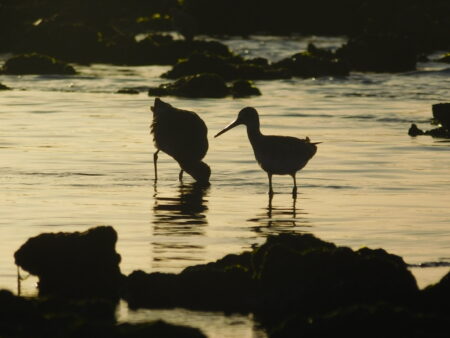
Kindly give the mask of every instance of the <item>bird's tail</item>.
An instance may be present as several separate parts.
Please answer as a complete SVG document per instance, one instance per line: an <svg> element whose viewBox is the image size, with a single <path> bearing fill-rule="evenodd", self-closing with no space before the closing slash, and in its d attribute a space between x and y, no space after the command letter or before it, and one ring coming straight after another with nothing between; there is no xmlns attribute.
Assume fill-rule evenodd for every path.
<svg viewBox="0 0 450 338"><path fill-rule="evenodd" d="M314 143L310 142L310 138L307 136L306 138L306 142L309 143L310 143L315 145L320 144L324 142L312 142Z"/></svg>

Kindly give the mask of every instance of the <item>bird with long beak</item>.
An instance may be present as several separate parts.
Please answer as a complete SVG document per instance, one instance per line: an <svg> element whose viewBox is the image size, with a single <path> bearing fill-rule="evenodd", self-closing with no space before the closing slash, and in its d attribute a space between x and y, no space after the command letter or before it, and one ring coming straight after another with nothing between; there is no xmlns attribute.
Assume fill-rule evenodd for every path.
<svg viewBox="0 0 450 338"><path fill-rule="evenodd" d="M202 160L208 151L207 127L203 120L194 112L177 108L165 102L158 98L155 98L154 105L150 107L153 114L153 120L151 126L151 132L154 138L154 143L157 150L154 154L154 161L155 181L157 181L157 166L158 154L160 150L166 153L175 159L179 164L181 168L179 175L179 179L181 182L184 170L193 177L197 182L208 185L211 172L210 167Z"/></svg>
<svg viewBox="0 0 450 338"><path fill-rule="evenodd" d="M304 167L317 151L317 143L311 143L308 137L305 139L299 139L294 137L282 136L265 135L261 133L260 128L259 115L255 108L251 107L245 107L239 113L237 119L214 136L217 137L222 134L239 125L246 125L248 137L253 149L256 160L262 169L267 172L269 181L269 195L273 196L272 181L272 175L288 175L292 176L294 184L292 194L295 199L297 195L296 173Z"/></svg>

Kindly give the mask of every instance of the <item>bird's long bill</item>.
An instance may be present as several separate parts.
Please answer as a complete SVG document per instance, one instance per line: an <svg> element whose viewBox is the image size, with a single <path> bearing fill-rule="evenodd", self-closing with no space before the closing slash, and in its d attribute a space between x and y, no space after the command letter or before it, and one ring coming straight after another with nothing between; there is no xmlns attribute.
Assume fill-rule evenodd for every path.
<svg viewBox="0 0 450 338"><path fill-rule="evenodd" d="M217 137L231 129L241 124L241 122L237 120L234 121L218 133L213 137Z"/></svg>

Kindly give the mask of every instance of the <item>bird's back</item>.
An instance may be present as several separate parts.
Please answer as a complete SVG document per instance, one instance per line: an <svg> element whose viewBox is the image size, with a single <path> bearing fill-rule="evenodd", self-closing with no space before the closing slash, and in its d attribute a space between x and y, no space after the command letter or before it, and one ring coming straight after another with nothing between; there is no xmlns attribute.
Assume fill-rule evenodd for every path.
<svg viewBox="0 0 450 338"><path fill-rule="evenodd" d="M205 155L208 149L207 130L206 124L196 113L189 111L176 108L164 103L164 105L155 106L153 110L153 121L151 127L151 131L154 137L155 146L171 156L179 162L188 161L200 161Z"/></svg>
<svg viewBox="0 0 450 338"><path fill-rule="evenodd" d="M310 143L308 138L305 140L287 136L280 136L262 135L259 141L252 144L256 159L260 165L266 172L283 175L286 174L293 174L304 167L317 151L317 147L314 143Z"/></svg>

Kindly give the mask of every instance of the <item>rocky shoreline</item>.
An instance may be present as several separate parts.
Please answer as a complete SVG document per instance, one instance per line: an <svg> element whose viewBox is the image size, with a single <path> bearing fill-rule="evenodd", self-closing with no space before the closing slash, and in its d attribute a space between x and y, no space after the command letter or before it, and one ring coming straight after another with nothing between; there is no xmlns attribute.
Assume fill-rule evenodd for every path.
<svg viewBox="0 0 450 338"><path fill-rule="evenodd" d="M202 333L196 329L175 327L161 322L137 325L116 323L113 310L120 298L128 302L130 308L171 308L180 307L195 310L252 313L270 337L329 337L342 334L355 338L365 331L369 337L382 336L445 337L450 310L447 300L450 293L450 272L438 283L421 290L402 258L380 249L363 248L356 251L321 240L309 234L284 234L268 237L265 243L241 254L230 254L214 262L188 267L178 274L136 271L126 276L119 271L120 255L114 250L118 235L112 227L96 227L81 233L47 233L31 238L16 251L15 259L18 266L39 278L39 297L31 299L15 296L8 291L0 291L1 308L8 314L0 317L0 336L27 337L27 328L32 327L37 336L45 336L56 327L61 337L74 337L82 333L90 335L107 334L112 337L130 337L157 329L179 332L184 337L203 337Z"/></svg>

